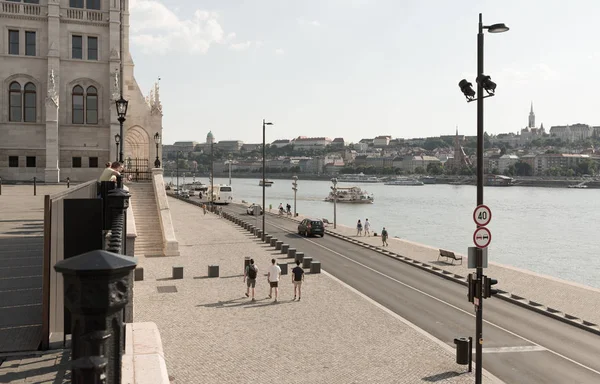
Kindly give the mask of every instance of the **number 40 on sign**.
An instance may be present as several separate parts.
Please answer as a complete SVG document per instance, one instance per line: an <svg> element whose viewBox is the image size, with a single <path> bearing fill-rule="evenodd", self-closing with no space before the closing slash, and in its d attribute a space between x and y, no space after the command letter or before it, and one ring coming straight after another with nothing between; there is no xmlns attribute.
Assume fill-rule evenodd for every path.
<svg viewBox="0 0 600 384"><path fill-rule="evenodd" d="M486 226L490 223L492 216L492 215L491 211L489 207L485 205L480 205L475 208L475 209L473 213L473 218L475 223L479 226Z"/></svg>

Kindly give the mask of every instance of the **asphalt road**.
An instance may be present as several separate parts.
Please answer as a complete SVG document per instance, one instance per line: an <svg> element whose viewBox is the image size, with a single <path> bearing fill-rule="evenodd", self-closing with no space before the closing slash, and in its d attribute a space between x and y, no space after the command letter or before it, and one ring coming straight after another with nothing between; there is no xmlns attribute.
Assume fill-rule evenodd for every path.
<svg viewBox="0 0 600 384"><path fill-rule="evenodd" d="M267 215L267 232L316 260L321 261L322 269L413 323L438 339L454 347L454 338L474 336L475 330L474 306L466 298L466 287L359 246L327 235L322 238L305 238L297 235L297 224L279 217ZM600 336L591 333L496 298L491 298L484 301L484 321L483 368L505 382L518 384L529 383L600 383ZM245 213L245 207L230 205L223 209L254 224L256 218Z"/></svg>

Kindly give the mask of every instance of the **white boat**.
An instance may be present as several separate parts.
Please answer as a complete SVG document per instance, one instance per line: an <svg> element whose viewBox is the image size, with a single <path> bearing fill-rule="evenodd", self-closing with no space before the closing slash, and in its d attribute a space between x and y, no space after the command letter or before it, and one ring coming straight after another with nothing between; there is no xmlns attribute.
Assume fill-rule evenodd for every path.
<svg viewBox="0 0 600 384"><path fill-rule="evenodd" d="M383 180L379 178L374 176L368 176L361 172L362 173L356 174L345 174L341 175L337 178L339 183L340 182L344 182L363 183L379 183Z"/></svg>
<svg viewBox="0 0 600 384"><path fill-rule="evenodd" d="M585 184L587 182L581 182L583 183L573 185L569 185L568 188L569 188L584 189L589 187Z"/></svg>
<svg viewBox="0 0 600 384"><path fill-rule="evenodd" d="M341 203L364 204L371 204L375 201L373 195L365 191L358 187L337 187L337 202ZM336 196L332 190L324 201L335 202Z"/></svg>
<svg viewBox="0 0 600 384"><path fill-rule="evenodd" d="M421 181L416 179L404 177L400 178L397 178L384 183L384 185L403 186L421 186L425 184Z"/></svg>
<svg viewBox="0 0 600 384"><path fill-rule="evenodd" d="M274 182L270 180L265 179L264 184L265 187L269 187L273 185ZM262 178L259 182L259 186L263 186L263 181Z"/></svg>

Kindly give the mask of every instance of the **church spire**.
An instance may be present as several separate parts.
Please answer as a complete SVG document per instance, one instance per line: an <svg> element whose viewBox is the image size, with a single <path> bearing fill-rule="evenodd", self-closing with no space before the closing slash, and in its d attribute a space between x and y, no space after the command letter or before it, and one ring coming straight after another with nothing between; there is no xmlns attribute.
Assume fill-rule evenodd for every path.
<svg viewBox="0 0 600 384"><path fill-rule="evenodd" d="M529 112L528 124L528 128L535 128L535 115L533 109L533 102L531 102L530 113Z"/></svg>

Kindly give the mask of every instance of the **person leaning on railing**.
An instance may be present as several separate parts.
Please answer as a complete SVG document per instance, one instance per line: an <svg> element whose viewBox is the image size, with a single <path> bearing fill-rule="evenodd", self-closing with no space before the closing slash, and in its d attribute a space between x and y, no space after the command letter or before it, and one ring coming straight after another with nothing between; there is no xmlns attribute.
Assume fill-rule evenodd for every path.
<svg viewBox="0 0 600 384"><path fill-rule="evenodd" d="M116 182L117 180L117 176L119 176L123 166L121 163L117 162L113 162L110 166L110 167L105 169L100 176L98 180L98 182L107 181L111 181Z"/></svg>

